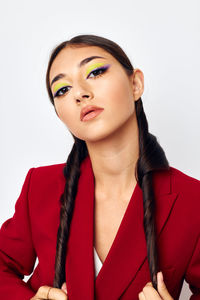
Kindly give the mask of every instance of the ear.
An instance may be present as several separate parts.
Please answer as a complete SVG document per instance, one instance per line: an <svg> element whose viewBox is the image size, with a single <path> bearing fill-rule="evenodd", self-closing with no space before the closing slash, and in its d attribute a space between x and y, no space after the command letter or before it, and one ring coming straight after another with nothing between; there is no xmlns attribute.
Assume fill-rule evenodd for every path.
<svg viewBox="0 0 200 300"><path fill-rule="evenodd" d="M134 69L134 71L132 75L131 76L131 85L132 85L134 101L137 101L142 95L144 91L144 76L143 72L140 69L136 68L138 69Z"/></svg>

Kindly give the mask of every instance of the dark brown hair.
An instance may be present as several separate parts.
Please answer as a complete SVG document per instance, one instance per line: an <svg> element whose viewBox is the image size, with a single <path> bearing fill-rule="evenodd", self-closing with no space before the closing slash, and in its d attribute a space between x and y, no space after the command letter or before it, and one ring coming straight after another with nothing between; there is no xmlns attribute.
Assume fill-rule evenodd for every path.
<svg viewBox="0 0 200 300"><path fill-rule="evenodd" d="M136 179L143 193L143 202L144 214L143 223L147 246L147 255L152 283L155 289L157 289L157 273L159 269L158 265L156 233L154 211L155 213L155 203L152 176L155 171L169 169L169 164L162 148L158 142L156 137L149 132L147 119L143 109L142 99L140 97L135 103L136 113L139 131L139 157L136 166L135 173ZM61 196L60 224L58 229L55 264L55 268L54 287L60 288L65 280L66 245L68 240L70 227L77 190L77 186L80 174L80 166L82 161L88 154L86 142L76 137L71 133L74 139L74 143L71 151L67 159L63 172L66 179L66 183L63 194ZM122 66L128 75L132 74L134 69L128 57L119 45L109 39L94 35L78 35L56 46L51 53L46 74L46 86L51 103L54 105L54 101L50 86L49 77L51 66L58 53L67 46L74 47L97 46L109 52Z"/></svg>

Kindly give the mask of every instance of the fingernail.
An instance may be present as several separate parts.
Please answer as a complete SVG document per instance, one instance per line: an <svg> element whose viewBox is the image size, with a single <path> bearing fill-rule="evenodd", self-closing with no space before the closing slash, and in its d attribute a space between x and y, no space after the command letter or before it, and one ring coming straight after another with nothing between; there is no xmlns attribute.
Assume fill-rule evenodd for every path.
<svg viewBox="0 0 200 300"><path fill-rule="evenodd" d="M62 290L67 294L67 291L66 284L65 282L62 286Z"/></svg>
<svg viewBox="0 0 200 300"><path fill-rule="evenodd" d="M163 275L161 271L159 272L158 273L158 274L160 282L163 282Z"/></svg>

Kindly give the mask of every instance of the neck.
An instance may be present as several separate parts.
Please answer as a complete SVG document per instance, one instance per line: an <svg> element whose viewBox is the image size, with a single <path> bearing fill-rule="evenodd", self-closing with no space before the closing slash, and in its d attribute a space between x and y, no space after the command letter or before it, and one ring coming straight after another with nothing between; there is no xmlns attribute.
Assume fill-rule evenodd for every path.
<svg viewBox="0 0 200 300"><path fill-rule="evenodd" d="M105 138L94 142L86 142L92 165L95 181L95 187L101 196L110 197L114 198L124 194L131 190L136 183L135 172L136 165L139 155L139 138L138 127L137 122L135 114L133 117L129 119L126 123L113 133Z"/></svg>

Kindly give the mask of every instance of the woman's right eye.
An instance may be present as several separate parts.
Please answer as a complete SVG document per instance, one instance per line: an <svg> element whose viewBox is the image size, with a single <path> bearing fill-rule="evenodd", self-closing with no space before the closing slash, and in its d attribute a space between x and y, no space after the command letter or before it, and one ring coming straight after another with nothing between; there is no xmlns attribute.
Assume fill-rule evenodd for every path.
<svg viewBox="0 0 200 300"><path fill-rule="evenodd" d="M67 88L69 87L67 86L65 86L61 88L54 94L54 98L59 97L63 95L67 92L68 92Z"/></svg>

